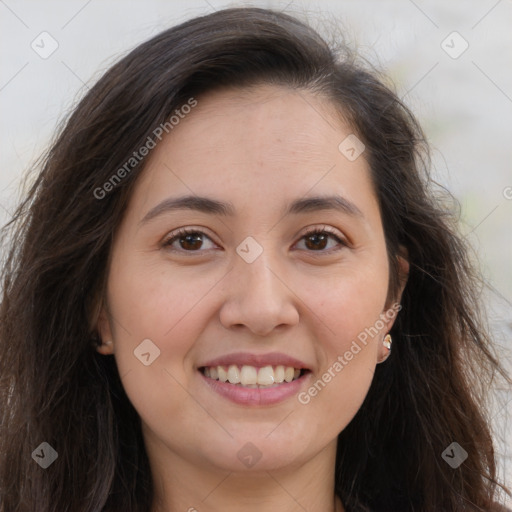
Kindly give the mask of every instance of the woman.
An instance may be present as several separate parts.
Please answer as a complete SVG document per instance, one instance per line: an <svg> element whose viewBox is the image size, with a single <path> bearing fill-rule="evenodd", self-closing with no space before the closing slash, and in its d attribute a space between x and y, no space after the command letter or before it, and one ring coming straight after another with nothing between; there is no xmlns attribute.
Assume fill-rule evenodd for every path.
<svg viewBox="0 0 512 512"><path fill-rule="evenodd" d="M383 511L498 510L493 446L482 400L495 372L511 382L498 363L478 314L477 279L443 200L435 195L428 177L428 147L415 117L381 81L346 51L335 53L311 28L284 14L257 8L226 9L173 27L136 48L106 73L79 104L48 153L39 176L11 222L0 315L2 415L0 449L0 511L195 511L234 510Z"/></svg>

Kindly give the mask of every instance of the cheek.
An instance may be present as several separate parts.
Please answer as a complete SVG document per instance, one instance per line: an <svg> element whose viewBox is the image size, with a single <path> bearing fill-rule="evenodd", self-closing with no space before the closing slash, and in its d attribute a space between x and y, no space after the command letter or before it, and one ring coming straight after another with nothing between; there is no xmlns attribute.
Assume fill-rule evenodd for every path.
<svg viewBox="0 0 512 512"><path fill-rule="evenodd" d="M194 329L195 324L200 329L200 322L190 322L191 315L197 319L202 300L206 297L221 276L219 272L212 273L198 271L197 267L182 268L166 263L149 264L142 254L139 258L119 258L109 277L109 300L114 321L114 328L120 341L120 348L124 350L128 340L133 343L150 337L163 353L169 343L175 351L186 349L186 340L190 337L183 334L183 329ZM180 336L173 335L179 330Z"/></svg>
<svg viewBox="0 0 512 512"><path fill-rule="evenodd" d="M386 297L388 280L387 259L378 260L360 269L333 274L328 281L328 286L320 280L312 281L308 287L309 307L318 314L316 329L318 343L322 348L322 360L321 369L314 381L299 400L302 404L308 404L325 418L325 410L334 419L340 431L349 423L363 402L372 381L377 362L379 345L385 326L381 316Z"/></svg>
<svg viewBox="0 0 512 512"><path fill-rule="evenodd" d="M358 265L348 265L337 272L333 271L326 279L309 279L306 296L309 297L308 304L313 311L318 312L329 347L339 353L343 353L351 347L352 341L357 340L370 345L372 340L384 327L381 317L386 300L388 285L388 276L387 259L383 257Z"/></svg>
<svg viewBox="0 0 512 512"><path fill-rule="evenodd" d="M140 264L135 260L120 256L111 270L109 278L109 298L115 347L115 360L126 392L132 403L143 418L162 418L180 413L190 397L185 390L190 376L190 368L186 367L187 355L199 337L208 314L206 296L219 279L209 275L198 275L194 278L192 269L162 269L161 265Z"/></svg>

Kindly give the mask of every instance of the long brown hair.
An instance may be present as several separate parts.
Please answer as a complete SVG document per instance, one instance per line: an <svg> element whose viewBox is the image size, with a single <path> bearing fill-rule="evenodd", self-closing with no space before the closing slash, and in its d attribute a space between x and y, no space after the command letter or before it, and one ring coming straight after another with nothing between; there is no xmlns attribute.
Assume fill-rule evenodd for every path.
<svg viewBox="0 0 512 512"><path fill-rule="evenodd" d="M336 491L348 511L433 511L489 510L497 489L493 445L483 399L494 375L500 374L511 383L496 359L479 308L479 279L472 267L445 194L430 180L428 145L415 117L378 75L344 48L331 49L313 29L287 15L262 8L226 9L191 20L163 32L139 46L108 70L77 106L45 156L34 183L3 232L2 297L0 311L0 512L150 512L154 491L138 416L123 390L114 359L98 354L93 345L95 316L104 291L112 240L145 160L125 166L135 152L149 141L158 142L154 131L191 98L216 88L270 83L311 91L330 100L364 144L381 211L391 270L390 297L398 288L397 254L405 247L410 261L410 275L402 297L402 309L392 330L393 352L387 362L377 367L372 385L360 410L339 436L335 473ZM57 460L45 470L32 460L32 452L45 441L59 454ZM468 453L468 458L454 470L440 455L454 441Z"/></svg>

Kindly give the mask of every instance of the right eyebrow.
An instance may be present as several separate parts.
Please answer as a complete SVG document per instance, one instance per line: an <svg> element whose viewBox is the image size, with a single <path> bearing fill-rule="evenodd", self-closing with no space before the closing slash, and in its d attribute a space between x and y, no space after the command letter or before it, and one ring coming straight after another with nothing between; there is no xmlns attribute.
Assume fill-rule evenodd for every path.
<svg viewBox="0 0 512 512"><path fill-rule="evenodd" d="M215 215L230 216L234 216L235 212L234 206L230 203L220 201L210 198L191 195L174 198L168 198L164 200L149 211L139 223L144 224L160 215L171 211L187 209Z"/></svg>

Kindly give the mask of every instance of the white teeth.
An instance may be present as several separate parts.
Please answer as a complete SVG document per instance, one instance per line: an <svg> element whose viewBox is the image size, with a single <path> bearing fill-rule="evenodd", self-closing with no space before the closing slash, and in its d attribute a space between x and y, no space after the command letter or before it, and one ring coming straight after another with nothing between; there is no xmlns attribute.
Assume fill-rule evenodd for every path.
<svg viewBox="0 0 512 512"><path fill-rule="evenodd" d="M243 385L254 385L258 383L258 373L255 367L243 365L241 369L240 378L240 383Z"/></svg>
<svg viewBox="0 0 512 512"><path fill-rule="evenodd" d="M257 383L260 385L269 386L273 384L274 384L274 371L272 367L273 366L267 366L259 369L257 377ZM243 380L242 383L244 384Z"/></svg>
<svg viewBox="0 0 512 512"><path fill-rule="evenodd" d="M286 367L285 372L285 380L286 382L290 382L293 380L294 376L294 368L290 367Z"/></svg>
<svg viewBox="0 0 512 512"><path fill-rule="evenodd" d="M282 383L284 380L285 374L285 370L284 366L280 365L274 369L274 379L276 383Z"/></svg>
<svg viewBox="0 0 512 512"><path fill-rule="evenodd" d="M290 382L300 377L301 370L291 367L287 367L280 365L274 367L269 365L259 368L248 365L244 365L240 368L233 364L227 368L222 366L210 367L204 367L204 376L223 382L228 382L232 384L238 384L250 388L275 386L285 382Z"/></svg>
<svg viewBox="0 0 512 512"><path fill-rule="evenodd" d="M228 379L227 373L226 371L222 366L218 366L217 369L218 375L218 379L222 382L226 382ZM209 368L205 368L206 371Z"/></svg>
<svg viewBox="0 0 512 512"><path fill-rule="evenodd" d="M240 372L237 365L230 365L228 369L227 376L228 379L231 384L236 384L240 383Z"/></svg>

